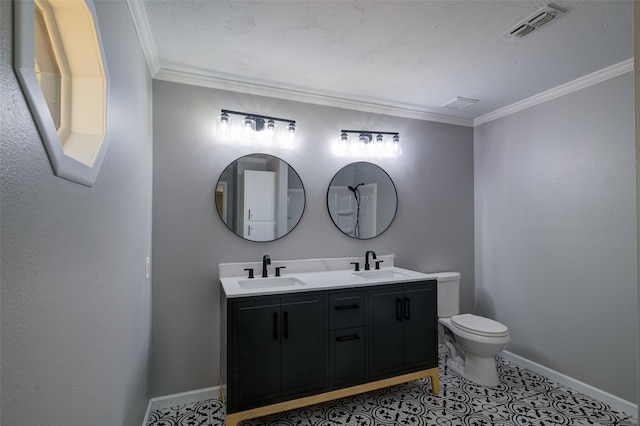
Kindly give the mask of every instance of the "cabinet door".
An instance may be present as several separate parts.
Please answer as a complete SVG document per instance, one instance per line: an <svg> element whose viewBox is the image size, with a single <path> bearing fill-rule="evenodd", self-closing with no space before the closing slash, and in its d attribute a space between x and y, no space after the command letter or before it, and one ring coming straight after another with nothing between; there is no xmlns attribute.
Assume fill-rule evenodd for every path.
<svg viewBox="0 0 640 426"><path fill-rule="evenodd" d="M369 329L367 338L368 342L369 377L388 375L401 370L403 362L403 333L402 312L403 294L400 287L391 288L387 287L368 291L368 309Z"/></svg>
<svg viewBox="0 0 640 426"><path fill-rule="evenodd" d="M279 396L281 388L280 372L282 332L280 328L281 315L279 299L258 300L237 303L232 306L231 338L232 342L232 358L230 408L243 407L265 400Z"/></svg>
<svg viewBox="0 0 640 426"><path fill-rule="evenodd" d="M425 283L404 288L403 299L403 369L415 369L420 367L429 368L437 365L437 352L436 293L435 285Z"/></svg>
<svg viewBox="0 0 640 426"><path fill-rule="evenodd" d="M365 350L364 327L349 328L329 331L329 386L348 385L354 385L362 381L365 377Z"/></svg>
<svg viewBox="0 0 640 426"><path fill-rule="evenodd" d="M281 307L282 319L282 396L323 388L325 384L325 377L326 337L327 323L325 314L326 310L326 296L321 294L296 297L283 298Z"/></svg>

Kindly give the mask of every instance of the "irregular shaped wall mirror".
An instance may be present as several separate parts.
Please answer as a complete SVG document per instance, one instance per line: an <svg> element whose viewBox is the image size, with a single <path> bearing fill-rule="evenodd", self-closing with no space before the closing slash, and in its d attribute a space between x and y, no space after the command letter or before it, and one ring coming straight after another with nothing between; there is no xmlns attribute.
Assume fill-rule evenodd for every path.
<svg viewBox="0 0 640 426"><path fill-rule="evenodd" d="M327 197L327 204L329 213L335 225L345 234L356 239L369 239L377 236L384 232L391 224L397 211L397 195L395 185L387 173L377 165L366 162L357 162L349 164L336 173L329 186Z"/></svg>
<svg viewBox="0 0 640 426"><path fill-rule="evenodd" d="M14 68L40 134L55 174L60 177L88 186L94 186L108 146L107 129L108 75L95 8L92 0L21 0L13 2L14 12Z"/></svg>
<svg viewBox="0 0 640 426"><path fill-rule="evenodd" d="M305 205L305 194L302 182L298 174L289 164L277 157L265 154L252 154L240 158L230 164L222 173L217 183L215 193L215 204L219 215L228 228L239 236L251 241L271 241L282 237L292 230L301 219Z"/></svg>

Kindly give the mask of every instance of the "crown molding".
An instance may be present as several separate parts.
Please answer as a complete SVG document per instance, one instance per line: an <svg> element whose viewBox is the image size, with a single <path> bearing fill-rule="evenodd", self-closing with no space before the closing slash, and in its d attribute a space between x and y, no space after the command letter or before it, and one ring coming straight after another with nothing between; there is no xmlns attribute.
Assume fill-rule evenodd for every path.
<svg viewBox="0 0 640 426"><path fill-rule="evenodd" d="M127 2L143 51L145 57L152 77L159 71L160 66L155 45L150 28L143 2L140 0L127 0Z"/></svg>
<svg viewBox="0 0 640 426"><path fill-rule="evenodd" d="M359 111L471 127L475 127L570 93L590 86L633 70L633 58L629 59L515 103L475 118L464 118L430 112L412 105L400 104L381 104L373 101L350 99L291 89L280 88L257 83L239 81L211 74L204 73L200 70L177 66L173 68L161 67L157 54L143 2L139 0L127 0L130 11L152 78L161 80L274 98Z"/></svg>
<svg viewBox="0 0 640 426"><path fill-rule="evenodd" d="M473 119L474 127L515 113L542 103L579 90L623 74L628 72L633 71L633 57L627 60L592 73L523 100Z"/></svg>
<svg viewBox="0 0 640 426"><path fill-rule="evenodd" d="M457 117L433 113L403 105L386 105L364 100L348 99L315 93L275 87L261 84L240 81L204 74L199 70L191 70L187 68L177 69L162 68L154 75L154 79L242 93L313 104L387 115L472 127L474 119Z"/></svg>

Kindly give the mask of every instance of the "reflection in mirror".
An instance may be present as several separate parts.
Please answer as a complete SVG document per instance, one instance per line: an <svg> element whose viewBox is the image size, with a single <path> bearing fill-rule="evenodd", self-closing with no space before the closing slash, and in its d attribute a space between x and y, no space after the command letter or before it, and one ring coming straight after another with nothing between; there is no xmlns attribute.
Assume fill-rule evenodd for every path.
<svg viewBox="0 0 640 426"><path fill-rule="evenodd" d="M34 48L34 64L36 77L40 85L53 120L56 130L60 131L61 123L61 109L62 73L58 61L58 55L56 55L54 48L45 19L44 12L41 5L36 2L35 7L34 34L35 39Z"/></svg>
<svg viewBox="0 0 640 426"><path fill-rule="evenodd" d="M282 237L292 230L301 219L305 205L305 194L302 182L296 171L284 161L277 157L265 154L252 154L240 158L230 164L222 173L217 183L215 193L215 204L219 215L228 228L238 235L250 241L271 241Z"/></svg>
<svg viewBox="0 0 640 426"><path fill-rule="evenodd" d="M366 162L358 162L349 164L336 173L329 186L327 197L327 204L330 215L335 225L345 234L356 239L368 239L378 236L388 228L394 219L397 208L397 195L395 187L391 179L385 171L377 165Z"/></svg>

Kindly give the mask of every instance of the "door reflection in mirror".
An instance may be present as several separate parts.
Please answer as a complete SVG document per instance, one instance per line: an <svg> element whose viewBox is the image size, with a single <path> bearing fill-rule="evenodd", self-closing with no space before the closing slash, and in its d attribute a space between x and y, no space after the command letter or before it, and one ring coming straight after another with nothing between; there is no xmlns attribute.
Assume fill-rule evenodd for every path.
<svg viewBox="0 0 640 426"><path fill-rule="evenodd" d="M327 205L329 213L334 223L344 234L357 239L368 239L378 236L389 227L395 216L397 208L397 196L395 187L389 175L381 168L374 164L366 162L358 162L349 164L336 173L330 184L327 195Z"/></svg>
<svg viewBox="0 0 640 426"><path fill-rule="evenodd" d="M283 237L297 225L303 215L305 204L305 194L302 182L296 171L287 163L277 157L265 154L252 154L240 158L231 163L222 173L215 187L215 203L217 212L227 227L237 235L251 241L271 241Z"/></svg>

